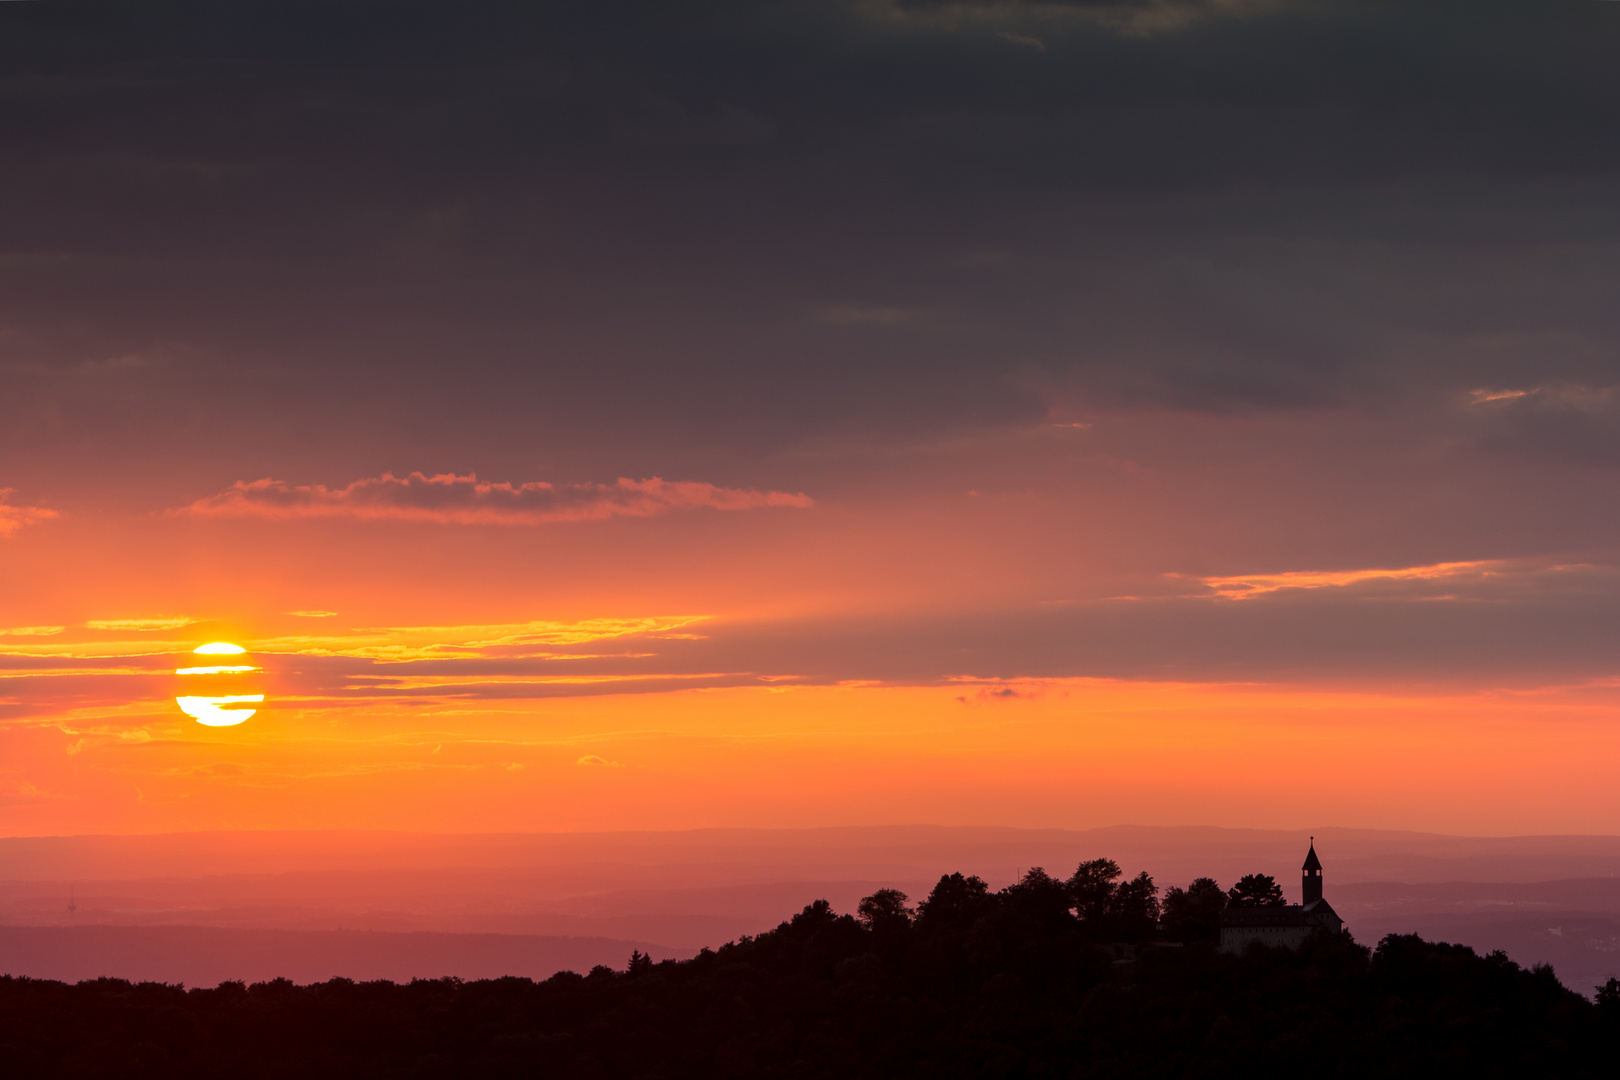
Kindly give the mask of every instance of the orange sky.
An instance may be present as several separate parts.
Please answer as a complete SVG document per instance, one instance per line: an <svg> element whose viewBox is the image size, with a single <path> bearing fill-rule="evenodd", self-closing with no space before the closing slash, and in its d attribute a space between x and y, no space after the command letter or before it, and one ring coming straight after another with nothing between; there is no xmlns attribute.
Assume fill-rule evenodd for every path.
<svg viewBox="0 0 1620 1080"><path fill-rule="evenodd" d="M422 680L389 672L393 691L369 699L283 692L275 672L298 666L298 653L261 652L271 704L238 727L206 728L185 718L162 693L163 677L96 676L133 699L54 710L6 729L5 818L13 834L252 827L345 827L471 831L910 822L1084 825L1107 821L1308 827L1335 822L1460 833L1605 832L1618 824L1606 777L1620 744L1612 724L1617 688L1562 688L1526 693L1435 694L1090 680L965 681L926 687L746 685L634 693L633 683L597 683L601 696L471 702L459 693L489 686L472 673ZM112 666L100 658L50 676L64 681ZM48 698L41 679L20 674L31 697ZM495 675L490 681L507 693L524 685Z"/></svg>
<svg viewBox="0 0 1620 1080"><path fill-rule="evenodd" d="M0 834L328 826L468 830L899 822L1380 826L1460 832L1620 831L1614 784L1620 644L1620 159L1613 136L1620 4L1455 5L1442 20L1406 4L1159 2L1144 5L823 0L810 4L513 5L469 3L394 11L386 33L290 29L283 5L135 7L90 27L56 5L0 4L1 114L0 339ZM265 706L239 727L206 728L178 710L175 670L210 640L246 646ZM336 3L332 26L371 26L371 14Z"/></svg>
<svg viewBox="0 0 1620 1080"><path fill-rule="evenodd" d="M463 521L65 512L6 537L6 578L25 599L0 637L5 723L0 810L9 834L229 828L338 827L469 831L918 822L1084 826L1123 822L1305 827L1342 824L1469 833L1596 832L1620 830L1620 807L1604 778L1620 742L1615 681L1526 647L1519 622L1562 594L1608 590L1610 574L1589 562L1526 558L1309 571L1274 563L1271 574L1149 573L1103 543L1090 553L1054 522L1077 518L1066 492L873 499L858 489L771 507L683 507L592 521ZM201 663L189 650L219 639L239 643L262 671L218 692L262 691L267 704L239 727L204 728L176 708L176 667ZM1506 626L1451 647L1447 637L1505 612ZM1426 618L1412 663L1402 662L1401 625ZM1112 528L1154 538L1162 522L1118 520Z"/></svg>

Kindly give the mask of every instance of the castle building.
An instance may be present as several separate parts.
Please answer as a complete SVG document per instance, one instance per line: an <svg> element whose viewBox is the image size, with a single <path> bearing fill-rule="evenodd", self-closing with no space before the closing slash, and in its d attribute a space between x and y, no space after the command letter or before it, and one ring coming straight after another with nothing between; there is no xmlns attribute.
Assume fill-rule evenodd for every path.
<svg viewBox="0 0 1620 1080"><path fill-rule="evenodd" d="M1322 865L1315 851L1313 839L1302 869L1302 904L1245 908L1228 908L1221 912L1220 931L1220 949L1225 952L1243 952L1252 943L1296 949L1315 932L1324 931L1336 934L1342 930L1344 923L1323 896Z"/></svg>

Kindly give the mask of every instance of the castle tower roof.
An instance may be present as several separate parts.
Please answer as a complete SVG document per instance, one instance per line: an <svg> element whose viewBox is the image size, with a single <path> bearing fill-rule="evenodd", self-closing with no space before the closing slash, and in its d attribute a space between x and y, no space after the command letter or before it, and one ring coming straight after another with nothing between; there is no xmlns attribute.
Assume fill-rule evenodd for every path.
<svg viewBox="0 0 1620 1080"><path fill-rule="evenodd" d="M1322 871L1322 866L1314 849L1314 837L1312 837L1310 849L1301 870L1308 871Z"/></svg>

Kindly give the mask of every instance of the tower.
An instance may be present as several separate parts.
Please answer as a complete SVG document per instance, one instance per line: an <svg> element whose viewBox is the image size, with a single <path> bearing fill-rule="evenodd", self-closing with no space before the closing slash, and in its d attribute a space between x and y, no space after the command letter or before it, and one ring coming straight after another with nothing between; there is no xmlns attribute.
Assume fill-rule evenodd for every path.
<svg viewBox="0 0 1620 1080"><path fill-rule="evenodd" d="M1323 899L1323 889L1322 866L1314 850L1314 837L1312 837L1309 851L1302 868L1302 884L1303 906L1307 907Z"/></svg>

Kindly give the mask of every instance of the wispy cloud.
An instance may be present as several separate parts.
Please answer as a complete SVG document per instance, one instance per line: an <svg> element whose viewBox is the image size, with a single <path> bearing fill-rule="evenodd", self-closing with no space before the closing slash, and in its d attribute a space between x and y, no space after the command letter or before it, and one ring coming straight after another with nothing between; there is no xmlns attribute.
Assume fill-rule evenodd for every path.
<svg viewBox="0 0 1620 1080"><path fill-rule="evenodd" d="M1002 31L998 36L1002 39L1012 44L1030 48L1042 53L1046 52L1046 46L1044 42L1037 38L1011 31Z"/></svg>
<svg viewBox="0 0 1620 1080"><path fill-rule="evenodd" d="M0 538L7 537L24 526L55 518L61 515L56 511L40 507L11 505L8 501L15 489L5 488L0 490Z"/></svg>
<svg viewBox="0 0 1620 1080"><path fill-rule="evenodd" d="M180 628L199 621L190 617L154 617L146 618L95 620L86 621L85 625L88 629L118 631L153 631Z"/></svg>
<svg viewBox="0 0 1620 1080"><path fill-rule="evenodd" d="M1338 571L1296 571L1279 573L1225 577L1206 577L1199 580L1222 597L1230 599L1246 599L1286 589L1315 589L1329 587L1340 587L1375 581L1429 581L1455 578L1487 576L1502 569L1504 564L1496 560L1442 563L1415 567L1362 569Z"/></svg>
<svg viewBox="0 0 1620 1080"><path fill-rule="evenodd" d="M46 626L26 626L6 628L0 628L0 637L5 635L29 637L44 636L53 636L62 633L66 630L66 626Z"/></svg>
<svg viewBox="0 0 1620 1080"><path fill-rule="evenodd" d="M1599 387L1571 384L1546 386L1534 386L1526 388L1477 388L1468 393L1469 405L1486 406L1512 403L1522 406L1591 412L1602 411L1612 407L1616 396L1616 387Z"/></svg>
<svg viewBox="0 0 1620 1080"><path fill-rule="evenodd" d="M538 620L525 623L361 628L349 633L324 635L297 635L252 641L254 652L356 657L397 662L467 656L515 658L553 655L552 650L629 637L667 638L693 638L692 627L709 619L703 615L600 618L569 622Z"/></svg>
<svg viewBox="0 0 1620 1080"><path fill-rule="evenodd" d="M292 485L270 478L238 483L228 490L192 503L176 512L200 516L226 516L283 519L318 518L386 519L451 524L497 524L518 525L653 516L681 509L739 510L766 507L809 507L813 502L806 494L729 488L693 481L668 481L655 477L639 480L621 478L612 484L491 483L479 481L475 475L440 474L431 477L416 471L403 478L389 473L334 489L321 485Z"/></svg>
<svg viewBox="0 0 1620 1080"><path fill-rule="evenodd" d="M1518 390L1510 389L1506 390L1481 388L1471 391L1469 395L1471 404L1486 404L1491 402L1520 399L1529 396L1536 392L1529 390Z"/></svg>

